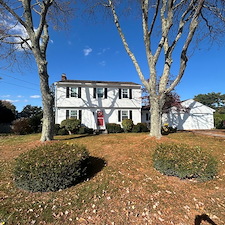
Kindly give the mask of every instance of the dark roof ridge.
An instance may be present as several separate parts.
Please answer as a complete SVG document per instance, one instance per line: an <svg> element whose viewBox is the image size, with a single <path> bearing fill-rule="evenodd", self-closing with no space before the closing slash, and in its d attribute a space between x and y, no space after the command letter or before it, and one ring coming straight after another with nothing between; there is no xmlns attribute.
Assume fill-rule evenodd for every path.
<svg viewBox="0 0 225 225"><path fill-rule="evenodd" d="M120 81L102 81L86 80L62 80L57 82L62 83L67 83L65 82L77 83L105 83L120 84L129 84L138 85L142 85L134 82Z"/></svg>

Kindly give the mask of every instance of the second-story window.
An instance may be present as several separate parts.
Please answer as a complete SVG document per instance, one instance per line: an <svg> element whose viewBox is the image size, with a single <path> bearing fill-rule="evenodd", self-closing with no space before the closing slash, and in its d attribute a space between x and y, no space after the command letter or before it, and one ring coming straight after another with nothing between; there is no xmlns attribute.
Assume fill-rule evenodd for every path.
<svg viewBox="0 0 225 225"><path fill-rule="evenodd" d="M128 98L128 89L122 89L122 98Z"/></svg>
<svg viewBox="0 0 225 225"><path fill-rule="evenodd" d="M66 90L66 98L74 97L77 98L81 98L81 87L67 87Z"/></svg>
<svg viewBox="0 0 225 225"><path fill-rule="evenodd" d="M76 87L72 87L71 90L71 97L78 97L78 88Z"/></svg>
<svg viewBox="0 0 225 225"><path fill-rule="evenodd" d="M93 98L97 98L95 97L99 98L103 98L107 99L107 88L93 88Z"/></svg>
<svg viewBox="0 0 225 225"><path fill-rule="evenodd" d="M121 89L119 87L119 99L123 99L127 98L132 99L132 89L125 88Z"/></svg>
<svg viewBox="0 0 225 225"><path fill-rule="evenodd" d="M103 88L97 88L97 97L99 98L103 98L103 92L104 92Z"/></svg>

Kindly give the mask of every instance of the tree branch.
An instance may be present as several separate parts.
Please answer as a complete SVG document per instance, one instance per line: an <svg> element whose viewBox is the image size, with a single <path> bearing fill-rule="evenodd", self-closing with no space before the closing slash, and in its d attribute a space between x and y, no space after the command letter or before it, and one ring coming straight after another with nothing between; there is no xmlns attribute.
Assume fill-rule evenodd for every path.
<svg viewBox="0 0 225 225"><path fill-rule="evenodd" d="M167 92L171 92L180 81L183 76L184 72L185 71L188 59L187 55L187 51L190 44L193 38L195 32L198 25L198 20L200 16L203 6L205 0L199 0L196 8L195 13L190 24L189 29L188 35L186 40L183 46L180 57L180 68L179 73L175 80L174 80L170 86L167 90Z"/></svg>
<svg viewBox="0 0 225 225"><path fill-rule="evenodd" d="M134 55L130 49L127 42L120 25L119 20L117 15L113 4L111 0L108 0L109 5L111 9L116 27L120 36L125 49L127 53L131 59L141 80L145 87L148 88L148 83L145 79L140 67Z"/></svg>
<svg viewBox="0 0 225 225"><path fill-rule="evenodd" d="M18 14L5 3L5 1L0 0L0 4L15 18L25 29L26 27L26 23L20 18Z"/></svg>
<svg viewBox="0 0 225 225"><path fill-rule="evenodd" d="M38 5L40 6L41 9L42 7L41 13L41 17L39 25L37 30L36 33L37 38L40 39L42 33L45 25L46 23L46 18L49 7L51 6L54 0L47 0L47 2L43 1L42 4Z"/></svg>
<svg viewBox="0 0 225 225"><path fill-rule="evenodd" d="M159 93L163 93L166 89L166 86L168 82L170 70L173 60L172 59L172 54L177 43L181 37L182 35L185 24L188 22L191 17L190 15L187 19L186 17L190 12L193 6L194 0L192 0L189 5L189 6L186 11L182 14L180 22L178 28L178 32L174 40L171 45L172 46L169 46L168 39L165 41L164 47L165 57L165 61L163 73L160 80L159 85ZM174 8L172 4L170 10L168 11L172 11L171 14L173 14L173 10ZM173 19L173 16L171 16L171 19Z"/></svg>

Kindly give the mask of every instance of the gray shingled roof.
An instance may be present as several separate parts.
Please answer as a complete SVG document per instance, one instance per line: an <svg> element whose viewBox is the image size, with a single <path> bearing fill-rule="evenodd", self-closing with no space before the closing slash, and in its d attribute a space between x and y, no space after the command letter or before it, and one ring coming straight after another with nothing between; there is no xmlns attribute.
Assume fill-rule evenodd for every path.
<svg viewBox="0 0 225 225"><path fill-rule="evenodd" d="M101 83L113 84L116 85L114 84L118 85L120 84L135 85L140 85L140 84L132 82L127 82L111 81L101 81L85 80L62 80L64 81L60 80L62 81L58 81L58 83L94 83L92 84Z"/></svg>

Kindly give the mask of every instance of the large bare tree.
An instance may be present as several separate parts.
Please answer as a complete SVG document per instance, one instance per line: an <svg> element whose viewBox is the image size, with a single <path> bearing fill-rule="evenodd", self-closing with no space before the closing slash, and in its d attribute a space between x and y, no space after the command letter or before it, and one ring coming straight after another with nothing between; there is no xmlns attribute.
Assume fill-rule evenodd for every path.
<svg viewBox="0 0 225 225"><path fill-rule="evenodd" d="M65 21L64 19L71 15L71 9L69 6L70 1L42 0L21 0L17 1L7 0L0 0L0 11L1 15L0 30L0 46L2 51L0 54L2 59L7 57L16 59L17 57L22 55L31 56L33 55L36 63L40 80L40 87L42 96L43 112L43 120L41 141L44 142L53 139L53 125L54 121L53 114L53 98L49 86L48 62L46 54L50 36L49 35L49 25L55 24L53 25L55 26L59 25L59 21Z"/></svg>
<svg viewBox="0 0 225 225"><path fill-rule="evenodd" d="M150 112L151 116L150 127L150 136L161 138L161 120L162 110L167 94L173 90L183 77L189 57L188 50L190 50L191 43L203 40L203 38L211 37L211 41L217 36L224 33L225 15L225 0L141 0L126 2L118 0L99 0L96 5L103 5L111 11L115 24L125 49L133 63L140 78L144 86L148 91L151 104ZM124 31L127 27L121 28L120 19L118 11L122 12L120 7L127 7L132 12L132 5L127 2L136 4L133 8L137 13L138 6L142 16L143 41L145 48L145 52L149 70L147 75L143 73L139 63L131 49L125 36ZM171 77L173 65L174 60L178 68L173 76ZM157 71L161 66L161 70Z"/></svg>

